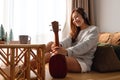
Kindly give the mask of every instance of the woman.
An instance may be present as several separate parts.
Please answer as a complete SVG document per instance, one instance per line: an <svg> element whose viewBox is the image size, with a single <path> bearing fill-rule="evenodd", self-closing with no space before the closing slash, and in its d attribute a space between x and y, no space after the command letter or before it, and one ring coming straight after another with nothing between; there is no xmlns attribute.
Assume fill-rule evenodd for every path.
<svg viewBox="0 0 120 80"><path fill-rule="evenodd" d="M47 49L48 53L46 53L47 57L46 55L46 63L49 62L50 57L52 53L56 54L60 54L65 55L67 66L68 71L71 72L86 72L91 70L92 60L94 56L94 53L96 50L98 39L98 31L96 26L90 25L89 20L88 22L87 14L85 13L83 8L77 8L72 11L70 25L71 25L70 28L71 28L70 35L64 39L64 40L60 42L60 46L54 46L54 43L53 42L49 42L47 45ZM51 54L48 52L52 52Z"/></svg>

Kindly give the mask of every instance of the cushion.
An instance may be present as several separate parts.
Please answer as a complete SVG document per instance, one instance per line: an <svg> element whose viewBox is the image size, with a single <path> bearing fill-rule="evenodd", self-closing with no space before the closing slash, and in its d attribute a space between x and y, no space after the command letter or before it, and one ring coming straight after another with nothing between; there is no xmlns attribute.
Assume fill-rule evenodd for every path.
<svg viewBox="0 0 120 80"><path fill-rule="evenodd" d="M111 45L109 46L98 46L96 52L95 51L95 56L93 60L93 62L92 69L100 72L105 72L116 71L120 70L120 61L115 52L112 46Z"/></svg>
<svg viewBox="0 0 120 80"><path fill-rule="evenodd" d="M102 32L104 33L100 33L99 36L99 41L97 42L102 43L110 43L111 41L112 33L106 32Z"/></svg>
<svg viewBox="0 0 120 80"><path fill-rule="evenodd" d="M120 32L116 32L115 34L114 32L111 40L111 44L114 45L120 45Z"/></svg>

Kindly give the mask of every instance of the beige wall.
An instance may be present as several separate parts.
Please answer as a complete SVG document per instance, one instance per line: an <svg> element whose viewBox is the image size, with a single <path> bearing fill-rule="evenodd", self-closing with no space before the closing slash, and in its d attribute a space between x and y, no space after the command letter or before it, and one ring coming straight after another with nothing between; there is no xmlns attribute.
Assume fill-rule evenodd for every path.
<svg viewBox="0 0 120 80"><path fill-rule="evenodd" d="M94 0L95 2L95 13L96 23L98 27L99 27L101 32L115 32L119 31L120 33L120 0Z"/></svg>

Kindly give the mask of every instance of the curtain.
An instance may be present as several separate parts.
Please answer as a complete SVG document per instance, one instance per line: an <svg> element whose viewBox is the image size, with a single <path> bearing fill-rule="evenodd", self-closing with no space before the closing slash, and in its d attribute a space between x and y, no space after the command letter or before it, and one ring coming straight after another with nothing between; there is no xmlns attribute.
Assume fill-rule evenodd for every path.
<svg viewBox="0 0 120 80"><path fill-rule="evenodd" d="M72 0L66 0L66 18L64 27L62 33L62 39L63 39L69 34L70 28L70 19L72 8Z"/></svg>
<svg viewBox="0 0 120 80"><path fill-rule="evenodd" d="M95 25L95 21L94 17L95 19L94 12L94 0L72 0L72 9L79 7L80 7L84 8L87 14L91 24Z"/></svg>
<svg viewBox="0 0 120 80"><path fill-rule="evenodd" d="M2 0L0 0L0 24L4 23L3 22L3 5L4 1Z"/></svg>
<svg viewBox="0 0 120 80"><path fill-rule="evenodd" d="M4 0L0 0L0 3L3 5L3 9L2 7L3 12L2 16L5 16L0 19L0 20L2 19L1 23L5 28L5 29L9 34L9 30L12 29L13 31L13 39L15 40L19 40L19 35L29 35L31 38L31 43L39 43L37 44L43 43L41 44L46 43L54 40L54 35L52 31L51 32L52 26L50 26L52 21L58 21L60 26L61 31L59 31L60 38L61 40L61 33L63 29L65 23L66 9L66 0ZM1 16L1 12L0 14ZM2 4L1 2L2 1Z"/></svg>

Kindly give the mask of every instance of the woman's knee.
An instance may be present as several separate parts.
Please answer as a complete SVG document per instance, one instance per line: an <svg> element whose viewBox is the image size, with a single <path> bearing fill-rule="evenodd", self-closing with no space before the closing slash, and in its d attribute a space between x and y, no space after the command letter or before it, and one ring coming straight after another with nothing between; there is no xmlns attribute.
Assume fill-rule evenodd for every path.
<svg viewBox="0 0 120 80"><path fill-rule="evenodd" d="M77 60L75 58L71 57L66 57L67 67L68 71L71 72L81 72L81 67Z"/></svg>

